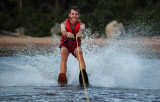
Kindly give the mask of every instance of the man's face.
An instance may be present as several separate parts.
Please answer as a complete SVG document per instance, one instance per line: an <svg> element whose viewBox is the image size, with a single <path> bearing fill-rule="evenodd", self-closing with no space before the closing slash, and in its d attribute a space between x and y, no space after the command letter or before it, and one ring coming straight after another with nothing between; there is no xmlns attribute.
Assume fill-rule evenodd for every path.
<svg viewBox="0 0 160 102"><path fill-rule="evenodd" d="M69 15L69 16L73 22L76 22L80 16L80 15L77 11L73 10L72 9Z"/></svg>

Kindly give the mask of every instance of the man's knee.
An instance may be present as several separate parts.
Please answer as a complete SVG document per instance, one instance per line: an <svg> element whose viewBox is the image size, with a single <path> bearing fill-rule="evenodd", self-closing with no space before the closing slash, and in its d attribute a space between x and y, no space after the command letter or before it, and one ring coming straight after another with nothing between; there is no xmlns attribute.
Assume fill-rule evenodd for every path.
<svg viewBox="0 0 160 102"><path fill-rule="evenodd" d="M79 50L79 54L82 55L83 55L83 54L82 50Z"/></svg>
<svg viewBox="0 0 160 102"><path fill-rule="evenodd" d="M76 55L82 56L83 54L83 52L81 48L77 48L76 51Z"/></svg>

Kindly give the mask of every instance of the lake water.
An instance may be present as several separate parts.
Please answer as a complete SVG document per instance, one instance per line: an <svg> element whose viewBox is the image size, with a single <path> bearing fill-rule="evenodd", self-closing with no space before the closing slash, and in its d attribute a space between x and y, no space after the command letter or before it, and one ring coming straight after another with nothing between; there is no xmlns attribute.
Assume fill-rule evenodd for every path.
<svg viewBox="0 0 160 102"><path fill-rule="evenodd" d="M87 72L89 77L90 85L87 89L90 101L93 102L108 102L112 101L115 102L142 102L160 101L160 59L152 57L153 58L143 57L138 55L134 50L124 46L119 47L119 45L109 45L102 47L97 46L99 45L92 45L85 43L87 44L82 45L83 53L87 68ZM83 88L79 86L79 82L78 78L79 74L78 61L74 57L70 55L68 59L67 65L68 67L67 71L68 85L67 87L58 87L57 80L58 75L60 71L60 63L61 57L58 46L52 53L40 54L28 55L19 53L13 56L0 57L0 102L10 101L14 102L29 101L40 101L69 102L81 102L86 101L86 99Z"/></svg>

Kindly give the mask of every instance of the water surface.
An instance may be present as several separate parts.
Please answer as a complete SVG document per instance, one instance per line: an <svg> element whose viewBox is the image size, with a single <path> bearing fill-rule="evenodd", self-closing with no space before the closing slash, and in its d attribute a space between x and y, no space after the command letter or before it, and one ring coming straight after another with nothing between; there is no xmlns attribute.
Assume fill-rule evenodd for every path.
<svg viewBox="0 0 160 102"><path fill-rule="evenodd" d="M83 53L87 68L87 70L90 82L90 87L87 88L89 96L90 102L106 102L110 101L121 102L127 102L134 101L132 102L143 101L147 102L154 101L160 101L160 59L156 58L151 58L139 56L134 50L124 46L119 47L119 45L109 45L102 47L97 46L99 45L91 45L86 43L82 45ZM70 55L67 64L68 70L67 68L68 87L58 87L57 80L58 75L60 71L60 63L61 57L58 46L52 53L29 55L19 53L13 56L0 57L0 100L3 101L39 101L48 101L63 102L70 101L68 102L78 101L82 102L86 100L83 88L79 86L78 78L79 74L78 61L74 57Z"/></svg>

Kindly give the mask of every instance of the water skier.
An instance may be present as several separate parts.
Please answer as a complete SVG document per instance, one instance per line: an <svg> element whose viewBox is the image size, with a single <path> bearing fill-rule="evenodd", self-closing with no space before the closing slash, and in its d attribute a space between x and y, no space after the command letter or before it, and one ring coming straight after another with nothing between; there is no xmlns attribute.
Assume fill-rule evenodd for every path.
<svg viewBox="0 0 160 102"><path fill-rule="evenodd" d="M80 73L82 72L83 71L85 82L87 86L89 84L87 75L86 71L86 67L85 62L83 56L83 52L81 48L81 38L83 31L84 33L85 28L85 24L80 21L79 19L80 15L80 11L78 7L74 6L70 8L69 13L69 18L65 20L65 21L61 23L61 42L60 46L61 52L61 60L60 69L60 73L58 77L58 83L61 85L66 85L67 83L67 79L66 75L67 69L67 63L68 57L70 53L76 58L78 59L79 63ZM81 74L80 74L79 79L80 84L82 85L82 78Z"/></svg>

